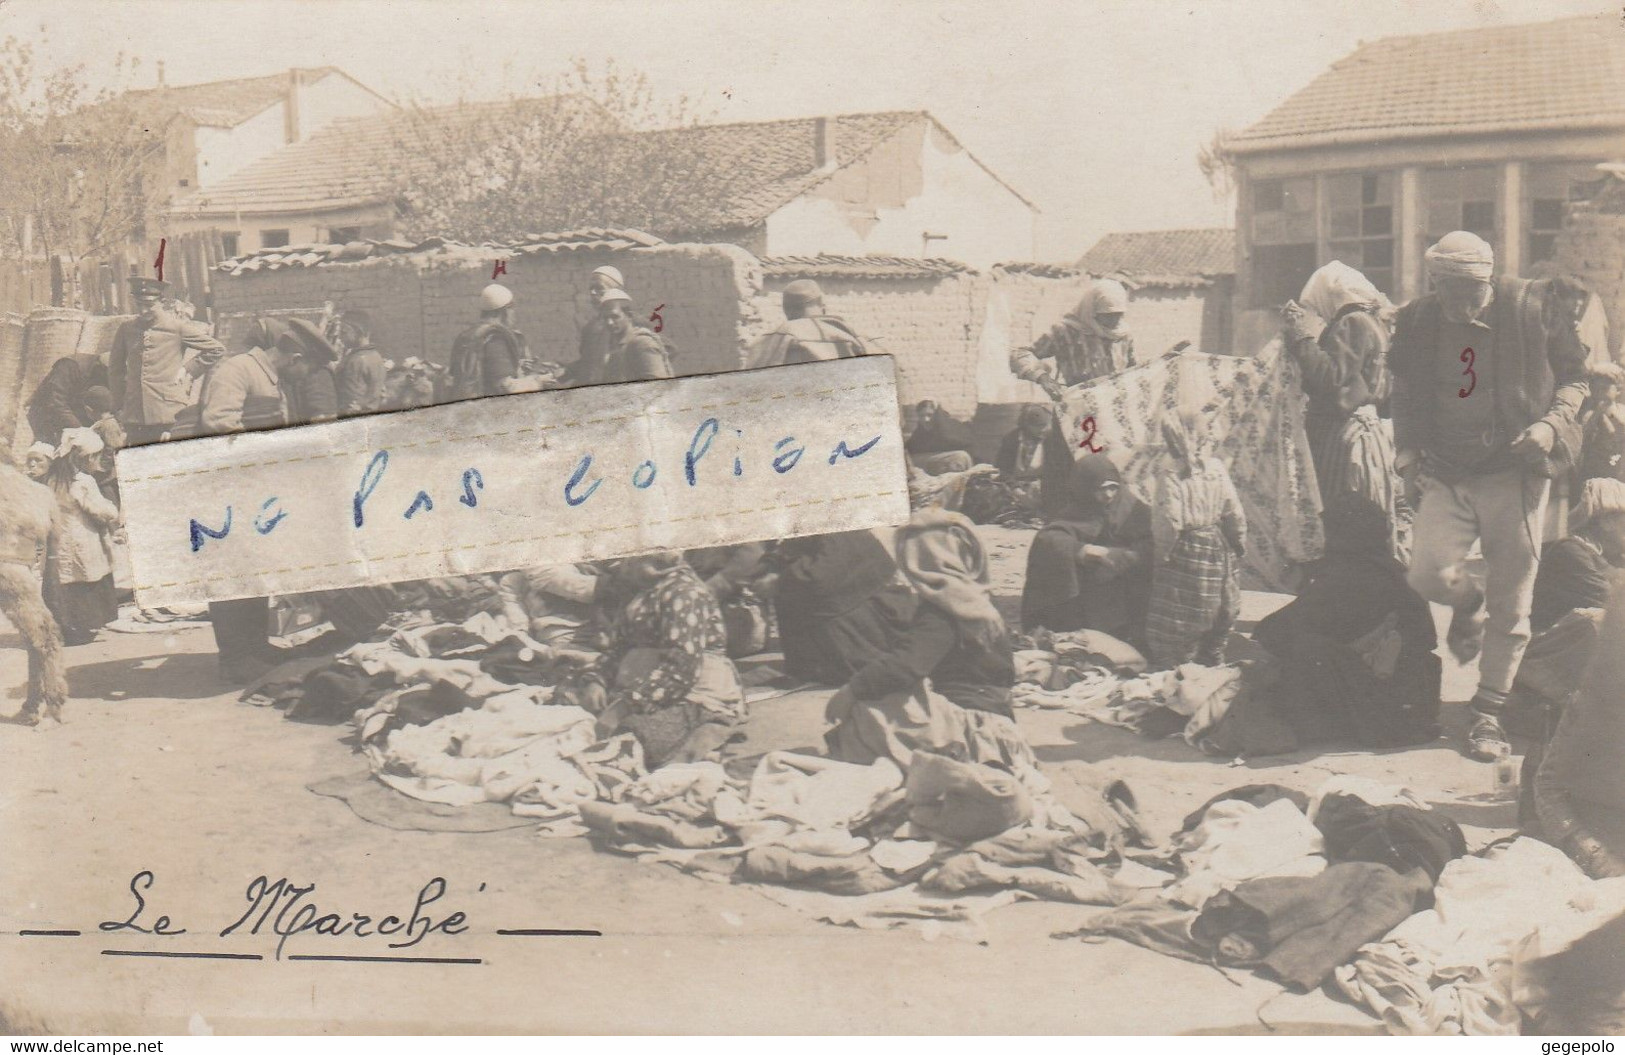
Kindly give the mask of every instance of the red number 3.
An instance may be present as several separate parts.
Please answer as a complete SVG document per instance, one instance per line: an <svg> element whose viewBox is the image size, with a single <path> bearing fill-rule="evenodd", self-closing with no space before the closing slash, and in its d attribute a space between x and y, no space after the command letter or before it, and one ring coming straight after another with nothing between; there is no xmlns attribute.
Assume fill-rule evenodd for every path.
<svg viewBox="0 0 1625 1055"><path fill-rule="evenodd" d="M1458 396L1465 399L1475 390L1477 380L1476 373L1473 368L1477 357L1474 350L1469 347L1464 349L1459 357L1460 361L1466 364L1462 375L1469 379L1468 386L1458 391Z"/></svg>
<svg viewBox="0 0 1625 1055"><path fill-rule="evenodd" d="M1084 418L1080 421L1079 427L1085 434L1079 448L1088 450L1092 453L1099 453L1103 451L1103 446L1098 446L1093 442L1097 432L1097 425L1093 415Z"/></svg>

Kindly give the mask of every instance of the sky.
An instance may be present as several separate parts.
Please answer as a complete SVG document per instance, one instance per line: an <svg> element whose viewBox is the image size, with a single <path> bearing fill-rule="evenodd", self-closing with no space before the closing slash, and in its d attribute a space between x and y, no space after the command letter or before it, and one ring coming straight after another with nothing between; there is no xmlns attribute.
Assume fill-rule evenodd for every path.
<svg viewBox="0 0 1625 1055"><path fill-rule="evenodd" d="M0 0L0 32L36 40L42 63L85 66L91 87L102 87L120 51L143 59L138 86L151 86L160 59L170 85L265 74L295 66L336 65L384 96L437 102L546 90L576 57L642 71L661 97L690 96L713 121L740 121L881 110L929 110L979 159L1040 207L1037 258L1070 262L1107 232L1232 224L1232 204L1215 198L1194 159L1216 131L1249 126L1361 42L1387 36L1546 19L1607 9L1599 0L986 0L975 2L904 0L326 0Z"/></svg>

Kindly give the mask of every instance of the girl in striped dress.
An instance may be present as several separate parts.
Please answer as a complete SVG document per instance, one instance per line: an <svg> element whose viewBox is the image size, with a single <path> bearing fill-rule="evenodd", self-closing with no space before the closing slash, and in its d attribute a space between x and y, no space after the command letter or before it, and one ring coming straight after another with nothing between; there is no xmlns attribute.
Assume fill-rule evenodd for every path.
<svg viewBox="0 0 1625 1055"><path fill-rule="evenodd" d="M1246 525L1237 494L1225 464L1211 453L1201 420L1193 411L1184 411L1163 423L1165 456L1152 510L1153 570L1146 636L1154 666L1162 670L1193 661L1211 665L1222 664L1227 637L1237 617L1240 602L1239 565L1245 550Z"/></svg>

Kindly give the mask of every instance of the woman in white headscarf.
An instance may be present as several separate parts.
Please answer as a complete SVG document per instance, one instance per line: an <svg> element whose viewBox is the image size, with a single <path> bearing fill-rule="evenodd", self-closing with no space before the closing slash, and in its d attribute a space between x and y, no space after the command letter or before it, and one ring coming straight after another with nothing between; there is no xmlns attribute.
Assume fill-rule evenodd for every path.
<svg viewBox="0 0 1625 1055"><path fill-rule="evenodd" d="M104 497L89 468L104 447L101 438L89 428L66 429L45 482L50 486L57 503L56 532L48 554L43 594L69 645L84 644L117 615L112 559L112 534L121 517L118 507Z"/></svg>
<svg viewBox="0 0 1625 1055"><path fill-rule="evenodd" d="M1090 284L1077 306L1049 331L1027 347L1017 349L1011 356L1011 367L1016 376L1037 383L1055 400L1061 399L1064 388L1127 369L1136 362L1132 337L1124 325L1129 300L1127 290L1120 282L1100 278ZM1041 360L1050 360L1053 366L1045 365Z"/></svg>
<svg viewBox="0 0 1625 1055"><path fill-rule="evenodd" d="M1379 408L1387 401L1392 384L1385 364L1391 332L1385 317L1392 305L1363 274L1338 260L1318 269L1307 282L1297 303L1287 305L1284 341L1299 366L1308 400L1306 427L1323 502L1329 509L1338 495L1351 492L1369 501L1386 514L1390 527L1390 550L1401 557L1395 514L1401 486L1396 473L1393 443L1388 427L1379 419Z"/></svg>

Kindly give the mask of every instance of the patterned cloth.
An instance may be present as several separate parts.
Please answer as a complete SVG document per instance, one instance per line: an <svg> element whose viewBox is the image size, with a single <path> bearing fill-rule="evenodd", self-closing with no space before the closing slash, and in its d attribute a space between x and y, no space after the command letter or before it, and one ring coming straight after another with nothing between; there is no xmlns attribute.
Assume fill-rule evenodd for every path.
<svg viewBox="0 0 1625 1055"><path fill-rule="evenodd" d="M1122 469L1127 488L1149 504L1162 458L1161 428L1164 417L1176 411L1181 391L1202 391L1201 410L1214 443L1213 451L1228 467L1249 527L1249 547L1242 569L1247 587L1293 593L1298 577L1297 565L1317 558L1322 551L1321 504L1304 429L1304 402L1297 368L1276 339L1251 358L1189 351L1163 357L1068 391L1060 420L1075 457L1084 437L1079 424L1087 417L1095 418L1094 444L1109 453Z"/></svg>
<svg viewBox="0 0 1625 1055"><path fill-rule="evenodd" d="M1240 588L1233 551L1217 525L1185 530L1174 544L1167 561L1156 564L1145 633L1155 667L1165 670L1192 661L1213 665L1223 662L1224 645L1239 610Z"/></svg>
<svg viewBox="0 0 1625 1055"><path fill-rule="evenodd" d="M701 679L702 668L712 656L732 667L726 657L727 631L716 597L687 564L678 564L628 604L613 631L610 649L602 656L600 671L611 677L610 704L625 703L629 714L644 714L687 701ZM743 716L743 700L725 698L727 694L704 693L695 701L722 721L734 721ZM651 662L627 662L638 649L659 653Z"/></svg>

